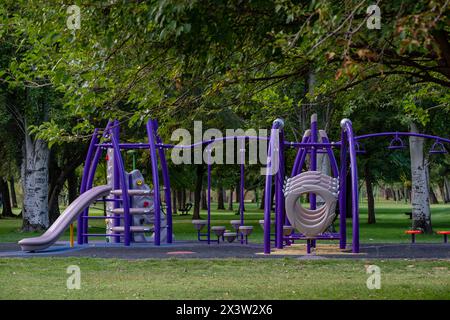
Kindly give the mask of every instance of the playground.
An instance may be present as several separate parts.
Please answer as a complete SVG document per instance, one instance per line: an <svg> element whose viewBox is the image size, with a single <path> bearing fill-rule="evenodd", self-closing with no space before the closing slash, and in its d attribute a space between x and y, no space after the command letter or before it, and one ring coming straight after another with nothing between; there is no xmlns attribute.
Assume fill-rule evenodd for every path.
<svg viewBox="0 0 450 320"><path fill-rule="evenodd" d="M67 4L20 0L5 0L0 12L0 299L159 299L163 300L216 299L450 299L450 111L449 0L373 3L362 1L233 1L102 1Z"/></svg>
<svg viewBox="0 0 450 320"><path fill-rule="evenodd" d="M237 213L213 210L211 191L213 163L207 162L207 209L200 214L207 219L191 219L188 208L173 216L169 175L164 150L176 146L164 144L157 133L157 122L150 119L147 125L149 143L119 143L119 126L117 121L110 121L104 130L95 129L86 158L81 185L81 196L68 206L48 230L39 236L23 239L15 243L0 243L0 257L5 259L7 265L17 264L17 271L30 258L44 269L57 261L77 261L91 272L92 266L102 260L115 262L118 268L127 263L151 263L160 268L175 261L175 273L190 272L188 266L195 268L196 264L208 265L223 264L241 271L245 264L262 263L261 267L273 268L280 263L287 267L286 272L294 266L301 268L327 267L333 273L353 260L352 267L360 266L359 274L363 274L369 265L379 264L404 268L415 268L415 263L432 266L431 277L435 276L445 283L450 280L448 266L450 254L446 232L440 231L426 236L421 229L403 229L410 223L405 211L409 206L401 203L380 202L378 207L386 210L384 214L379 213L376 228L367 223L361 227L360 216L367 208L361 209L359 189L340 177L344 173L349 173L351 182L357 181L356 155L363 151L358 141L371 137L354 135L350 120L341 120L342 132L340 142L330 142L326 133L317 127L317 115L311 116L311 128L306 131L301 143L285 141L282 129L284 122L279 119L274 121L268 149L265 183L265 199L271 199L271 190L275 191L273 207L269 200L262 211L252 203L244 204L245 163L239 164L241 196ZM153 186L164 191L164 200L147 185L143 176L137 169L126 172L120 149L137 149L150 148ZM245 297L236 293L231 283L229 299L242 297L305 298L304 288L293 289L290 293L282 290L276 294L253 295L247 292ZM447 225L449 205L433 206L434 227L443 230ZM296 147L298 151L293 164L291 178L285 178L284 155L285 146ZM316 171L318 153L327 154L335 178ZM393 136L387 149L394 150L406 148L400 137L411 133L387 132L373 136ZM106 186L93 186L96 168L103 157L106 162ZM431 281L426 284L429 288L419 289L420 293L409 293L409 297L419 297L429 289L434 293L427 298L448 298L446 288L441 293ZM450 141L440 137L419 135L434 140L430 154L446 154L443 144ZM336 208L345 213L350 206L351 219L339 213L338 231L329 232L329 227L335 224ZM138 285L132 298L147 298L149 293ZM391 293L381 293L372 297L388 298L404 294L400 288ZM252 281L262 281L240 272L239 279L248 279L247 289L252 287ZM209 160L214 139L197 144L205 146ZM170 292L164 293L177 299L186 298L186 292ZM194 297L204 298L209 294L201 285ZM10 220L9 231L16 237L17 220ZM340 168L334 155L333 148L341 147ZM339 297L346 289L336 288L332 296ZM300 199L302 194L310 195L306 206ZM236 141L257 138L249 136L236 136ZM245 159L245 143L240 146L240 156ZM103 215L98 215L98 203L103 203ZM11 237L7 229L1 231L1 237ZM271 167L276 162L279 170L272 174ZM182 285L182 279L171 279L178 285ZM195 145L182 145L182 150ZM353 240L347 244L347 235ZM405 281L401 275L396 281ZM361 294L357 298L371 297ZM295 200L288 200L293 193ZM160 187L160 175L164 188ZM151 298L163 297L151 294ZM273 133L280 139L275 141Z"/></svg>

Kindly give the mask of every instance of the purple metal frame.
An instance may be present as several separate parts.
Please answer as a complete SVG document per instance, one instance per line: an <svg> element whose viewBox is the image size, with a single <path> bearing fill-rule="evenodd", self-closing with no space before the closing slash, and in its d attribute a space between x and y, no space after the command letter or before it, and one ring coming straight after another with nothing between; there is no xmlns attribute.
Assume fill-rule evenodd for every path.
<svg viewBox="0 0 450 320"><path fill-rule="evenodd" d="M341 136L339 142L331 142L325 137L318 141L317 117L312 116L310 136L304 135L301 142L284 141L283 122L280 118L273 122L270 138L255 136L236 136L213 139L182 146L163 143L157 132L159 123L151 118L147 123L148 143L119 143L119 121L109 121L103 133L104 138L108 133L111 138L109 143L99 143L99 129L95 129L87 153L80 189L80 193L84 193L92 187L97 166L103 149L114 148L114 189L122 188L122 197L116 195L112 200L115 208L119 207L121 202L124 209L124 217L117 215L106 219L113 219L115 224L120 226L120 219L124 220L124 234L89 234L87 222L89 218L97 219L104 218L99 216L88 217L88 208L78 219L77 240L78 244L87 243L90 236L113 236L118 243L123 236L126 247L130 245L131 237L130 228L131 224L130 201L121 149L150 149L150 156L154 189L155 223L155 245L160 245L160 236L161 228L160 221L161 207L160 186L157 155L159 156L167 205L167 242L172 244L172 215L170 182L164 149L177 148L189 148L232 139L244 139L240 159L245 160L245 140L268 140L268 157L265 184L264 235L264 253L271 253L271 201L272 183L275 183L275 247L282 248L284 242L288 244L293 240L307 240L308 252L316 240L339 239L341 249L346 248L346 209L349 204L352 210L352 252L359 253L359 228L358 177L356 157L358 150L358 141L374 137L393 136L393 137L410 136L432 139L436 141L432 148L437 144L450 143L450 139L425 134L406 132L386 132L355 136L353 130L351 121L345 118L341 122ZM329 156L333 177L340 177L339 194L339 233L322 234L311 240L301 234L283 235L283 224L289 224L284 213L284 200L283 191L285 168L284 152L287 147L299 148L290 175L294 176L300 173L306 161L307 154L310 158L309 170L317 170L317 153L325 153ZM198 239L210 243L211 213L211 159L209 153L208 170L208 232L201 236L207 236L207 240ZM240 168L240 215L241 225L244 225L244 207L245 163L241 161ZM336 147L340 147L340 167L338 165L332 149ZM310 193L310 209L316 208L316 196ZM276 173L272 172L274 161L274 156L278 157L278 169ZM351 192L352 198L351 203L347 203L346 192ZM347 186L346 177L350 169L351 185ZM276 137L279 143L275 144Z"/></svg>
<svg viewBox="0 0 450 320"><path fill-rule="evenodd" d="M172 243L173 241L172 236L173 232L172 209L171 195L170 182L167 163L164 150L162 147L158 147L160 161L164 187L165 194L166 210L167 237L167 243ZM157 132L158 128L158 124L157 120L153 120L154 128L154 134L157 144L160 145L163 143L160 137Z"/></svg>
<svg viewBox="0 0 450 320"><path fill-rule="evenodd" d="M131 242L131 235L130 228L131 224L130 205L130 198L128 192L128 182L120 149L119 144L118 131L118 123L115 123L115 127L113 132L110 132L114 155L114 162L117 166L118 172L118 176L120 183L120 187L122 191L122 206L124 210L124 245L129 246ZM116 185L116 178L114 182ZM116 221L121 221L117 219Z"/></svg>
<svg viewBox="0 0 450 320"><path fill-rule="evenodd" d="M272 181L273 171L272 173L273 156L277 146L275 146L274 137L278 130L283 130L284 122L280 119L276 119L273 123L270 136L268 150L268 154L266 168L265 194L264 213L264 254L270 254L271 226L271 195Z"/></svg>
<svg viewBox="0 0 450 320"><path fill-rule="evenodd" d="M161 209L160 186L159 179L157 157L156 150L155 131L155 123L150 119L147 123L147 133L149 142L150 154L152 173L153 186L155 191L154 194L154 212L155 216L154 220L154 244L159 247L160 243L160 237L161 225L160 227Z"/></svg>
<svg viewBox="0 0 450 320"><path fill-rule="evenodd" d="M279 168L275 178L276 186L275 184L276 200L276 217L275 226L276 230L275 239L276 248L283 249L283 227L285 223L284 206L284 200L283 189L285 172L284 163L284 133L282 128L278 133L279 135L279 143L278 150L276 150L278 153Z"/></svg>
<svg viewBox="0 0 450 320"><path fill-rule="evenodd" d="M83 194L86 190L87 179L91 165L92 155L99 139L98 136L98 129L96 128L92 136L90 144L88 150L83 171L80 189L80 194ZM77 243L81 246L84 242L83 234L84 232L84 224L83 217L86 213L82 213L78 218L77 225Z"/></svg>
<svg viewBox="0 0 450 320"><path fill-rule="evenodd" d="M347 164L347 148L346 144L342 144L340 152L340 165L341 163L339 178L340 176L339 193L339 229L341 237L340 240L340 249L345 249L347 240L346 233L346 211L347 205L346 200ZM347 140L347 135L345 130L341 130L341 141Z"/></svg>
<svg viewBox="0 0 450 320"><path fill-rule="evenodd" d="M341 122L341 128L346 131L349 148L350 167L351 181L352 205L352 253L359 253L359 201L358 178L357 166L356 153L356 143L352 125L351 121L348 119L343 119Z"/></svg>

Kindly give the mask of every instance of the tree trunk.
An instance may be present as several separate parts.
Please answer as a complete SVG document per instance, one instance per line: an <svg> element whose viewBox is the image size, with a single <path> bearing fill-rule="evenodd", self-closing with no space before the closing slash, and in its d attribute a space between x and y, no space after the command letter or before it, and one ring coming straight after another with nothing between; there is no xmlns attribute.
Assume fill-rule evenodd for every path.
<svg viewBox="0 0 450 320"><path fill-rule="evenodd" d="M429 194L429 179L424 157L423 150L424 139L419 137L410 137L409 140L410 146L411 166L412 188L411 200L412 208L412 227L422 229L426 233L432 233L431 216ZM415 123L411 123L411 133L418 133L419 131Z"/></svg>
<svg viewBox="0 0 450 320"><path fill-rule="evenodd" d="M186 205L186 189L183 189L181 192L181 201L180 205L183 207L187 206Z"/></svg>
<svg viewBox="0 0 450 320"><path fill-rule="evenodd" d="M207 204L207 194L205 189L203 189L201 195L201 208L202 210L206 210L208 209Z"/></svg>
<svg viewBox="0 0 450 320"><path fill-rule="evenodd" d="M225 210L224 199L224 190L222 186L220 184L217 191L218 195L218 202L217 209L220 210Z"/></svg>
<svg viewBox="0 0 450 320"><path fill-rule="evenodd" d="M172 212L173 214L177 214L177 192L176 190L172 190Z"/></svg>
<svg viewBox="0 0 450 320"><path fill-rule="evenodd" d="M13 208L18 208L17 199L15 188L15 184L14 177L11 177L10 180L10 187L11 199L11 203Z"/></svg>
<svg viewBox="0 0 450 320"><path fill-rule="evenodd" d="M450 181L446 178L448 177L444 177L444 191L446 202L446 203L450 202Z"/></svg>
<svg viewBox="0 0 450 320"><path fill-rule="evenodd" d="M48 170L49 150L46 142L39 139L33 141L29 134L25 133L25 142L23 150L24 156L21 171L23 187L23 207L22 205L23 222L22 229L25 231L43 230L49 227L48 202Z"/></svg>
<svg viewBox="0 0 450 320"><path fill-rule="evenodd" d="M78 167L78 165L74 164L73 166L73 170L70 170L67 176L68 197L69 203L72 203L79 195L79 187L78 178L76 172L76 167Z"/></svg>
<svg viewBox="0 0 450 320"><path fill-rule="evenodd" d="M233 189L232 187L229 191L230 194L229 199L228 206L228 210L231 211L233 210Z"/></svg>
<svg viewBox="0 0 450 320"><path fill-rule="evenodd" d="M56 162L54 155L56 153L52 151L50 154L49 168L50 170L49 178L50 176L49 195L48 207L49 213L49 220L50 224L54 222L60 215L59 202L59 198L60 194L63 189L67 180L68 194L68 202L71 203L78 197L78 184L75 171L82 161L80 156L76 159L72 159L69 165L63 165L61 169Z"/></svg>
<svg viewBox="0 0 450 320"><path fill-rule="evenodd" d="M196 183L194 193L194 204L193 219L200 219L200 204L203 178L204 172L205 171L203 165L197 165L196 168Z"/></svg>
<svg viewBox="0 0 450 320"><path fill-rule="evenodd" d="M348 171L346 175L346 199L347 206L346 204L346 218L352 218L353 215L352 210L352 198L351 185L352 187L351 180L351 175ZM309 199L309 197L305 197L308 199Z"/></svg>
<svg viewBox="0 0 450 320"><path fill-rule="evenodd" d="M429 194L430 200L430 204L439 204L439 202L435 193L432 187L430 185Z"/></svg>
<svg viewBox="0 0 450 320"><path fill-rule="evenodd" d="M390 200L390 197L389 188L382 187L382 191L384 194L384 199L386 200Z"/></svg>
<svg viewBox="0 0 450 320"><path fill-rule="evenodd" d="M8 185L8 181L6 179L0 178L0 187L1 199L3 204L2 211L2 216L5 217L12 217L14 216L12 210L10 198L10 194Z"/></svg>
<svg viewBox="0 0 450 320"><path fill-rule="evenodd" d="M374 200L373 187L372 176L370 170L369 164L367 161L364 166L364 171L366 188L368 205L368 224L375 224L376 222L375 210L374 205Z"/></svg>
<svg viewBox="0 0 450 320"><path fill-rule="evenodd" d="M259 209L264 210L265 194L265 190L263 187L261 197L261 201L259 207Z"/></svg>
<svg viewBox="0 0 450 320"><path fill-rule="evenodd" d="M66 177L62 175L62 170L57 161L56 152L52 150L49 155L49 192L48 190L49 200L48 204L49 210L49 223L51 224L58 218L60 214L59 205L59 196L63 188Z"/></svg>
<svg viewBox="0 0 450 320"><path fill-rule="evenodd" d="M438 185L439 191L441 198L441 200L444 202L442 203L446 203L446 201L445 188L444 183Z"/></svg>

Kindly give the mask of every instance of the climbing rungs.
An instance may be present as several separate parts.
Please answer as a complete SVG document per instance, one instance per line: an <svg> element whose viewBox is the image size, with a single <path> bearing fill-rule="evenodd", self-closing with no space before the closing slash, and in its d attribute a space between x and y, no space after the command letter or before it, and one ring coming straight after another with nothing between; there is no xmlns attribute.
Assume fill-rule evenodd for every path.
<svg viewBox="0 0 450 320"><path fill-rule="evenodd" d="M147 208L130 208L129 211L130 214L133 215L146 214L150 214L151 212L151 210ZM116 209L112 209L110 212L114 214L124 214L124 208L114 208Z"/></svg>
<svg viewBox="0 0 450 320"><path fill-rule="evenodd" d="M131 196L146 196L151 195L154 193L150 190L133 189L129 189L128 191L128 195ZM122 194L122 190L120 189L116 189L118 190L113 190L112 189L111 194L117 196L121 196Z"/></svg>
<svg viewBox="0 0 450 320"><path fill-rule="evenodd" d="M136 232L134 233L141 232L150 232L151 230L151 228L150 227L140 226L131 226L130 229L131 232ZM111 228L111 231L115 232L119 232L123 233L124 231L124 226L117 226Z"/></svg>

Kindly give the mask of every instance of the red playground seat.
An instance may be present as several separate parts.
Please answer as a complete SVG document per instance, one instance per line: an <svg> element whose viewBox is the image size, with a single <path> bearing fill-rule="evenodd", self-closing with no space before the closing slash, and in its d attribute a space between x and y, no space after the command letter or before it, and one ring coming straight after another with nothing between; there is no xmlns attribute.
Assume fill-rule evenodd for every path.
<svg viewBox="0 0 450 320"><path fill-rule="evenodd" d="M407 234L411 235L411 243L415 243L415 238L416 234L420 234L424 233L420 230L409 230L405 231L405 234Z"/></svg>
<svg viewBox="0 0 450 320"><path fill-rule="evenodd" d="M450 235L450 231L437 231L436 233L440 235L443 235L444 239L444 243L447 243L448 241L448 235Z"/></svg>

